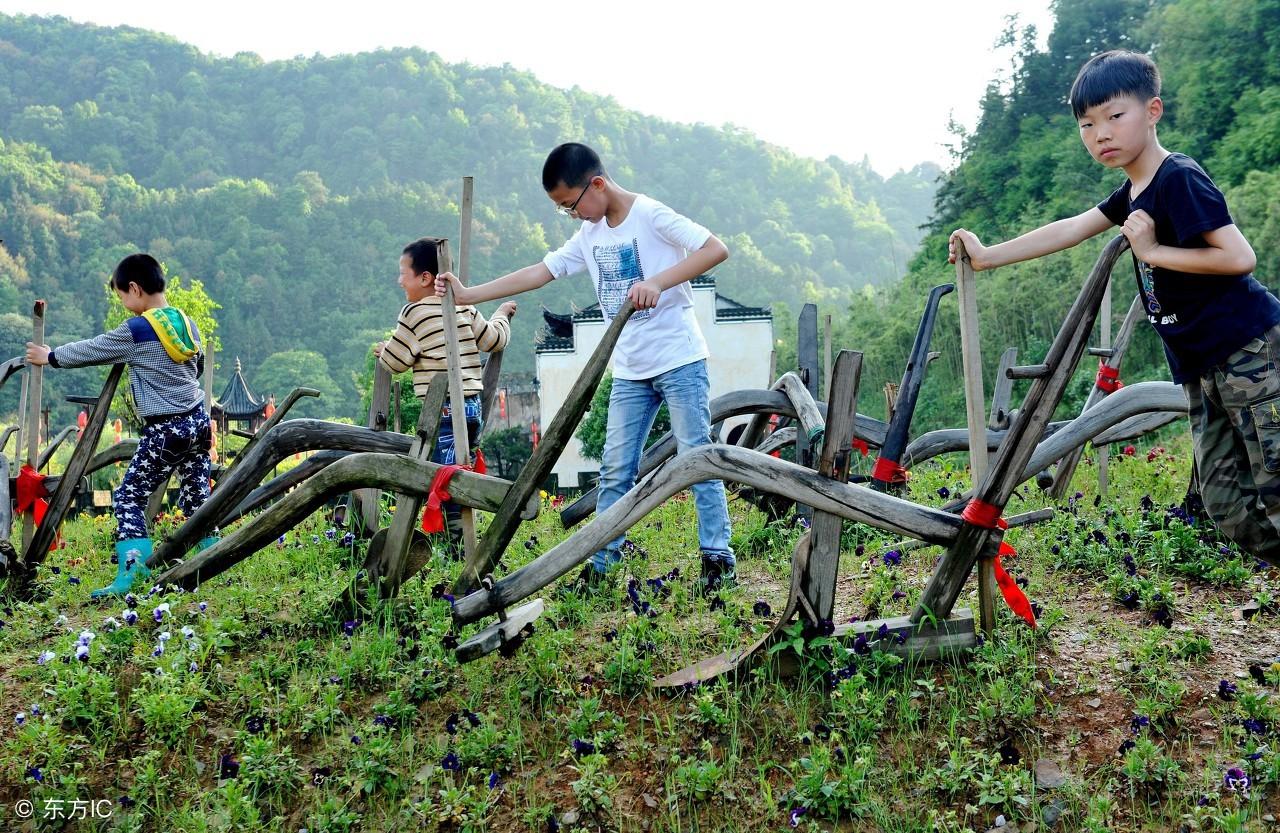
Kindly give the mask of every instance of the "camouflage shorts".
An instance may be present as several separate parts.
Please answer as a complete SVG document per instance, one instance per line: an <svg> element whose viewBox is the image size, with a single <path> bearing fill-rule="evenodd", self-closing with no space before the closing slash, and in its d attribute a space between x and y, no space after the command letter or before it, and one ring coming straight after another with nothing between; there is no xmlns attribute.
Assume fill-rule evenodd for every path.
<svg viewBox="0 0 1280 833"><path fill-rule="evenodd" d="M1254 339L1195 382L1186 383L1197 468L1204 505L1221 530L1243 549L1274 564L1280 564L1280 324Z"/></svg>

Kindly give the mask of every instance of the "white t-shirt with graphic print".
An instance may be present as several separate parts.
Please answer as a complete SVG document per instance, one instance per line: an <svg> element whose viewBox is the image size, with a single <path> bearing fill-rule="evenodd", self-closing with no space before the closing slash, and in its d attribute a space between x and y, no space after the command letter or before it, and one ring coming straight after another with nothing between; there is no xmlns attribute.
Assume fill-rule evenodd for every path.
<svg viewBox="0 0 1280 833"><path fill-rule="evenodd" d="M617 227L609 227L607 220L585 221L570 240L542 260L556 279L587 269L591 277L607 324L623 305L632 284L656 275L685 259L689 252L702 248L711 235L710 231L648 196L638 195L627 216ZM687 281L662 292L655 308L635 312L624 328L613 354L615 378L631 380L649 379L686 364L709 357L708 349L695 317L691 285Z"/></svg>

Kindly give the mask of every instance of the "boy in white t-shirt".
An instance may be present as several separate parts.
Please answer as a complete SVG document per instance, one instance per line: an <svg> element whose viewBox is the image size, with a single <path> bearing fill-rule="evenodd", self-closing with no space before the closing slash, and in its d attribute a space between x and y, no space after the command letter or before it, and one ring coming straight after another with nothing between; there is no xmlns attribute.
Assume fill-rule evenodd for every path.
<svg viewBox="0 0 1280 833"><path fill-rule="evenodd" d="M554 279L585 271L591 276L606 322L614 316L629 297L637 309L625 326L613 353L614 371L596 510L603 512L634 485L645 441L661 404L666 401L679 453L710 442L709 383L706 368L708 349L695 317L690 280L728 259L728 248L708 230L653 199L624 190L607 175L598 155L586 145L566 142L549 153L542 175L544 189L560 213L583 221L571 240L539 262L479 286L465 287L449 272L437 277L437 294L451 281L457 303L472 304L508 297L543 286ZM710 594L736 579L736 560L729 545L730 525L723 482L709 481L692 486L698 516L702 592ZM577 580L583 590L597 588L606 571L620 560L621 536L594 555Z"/></svg>

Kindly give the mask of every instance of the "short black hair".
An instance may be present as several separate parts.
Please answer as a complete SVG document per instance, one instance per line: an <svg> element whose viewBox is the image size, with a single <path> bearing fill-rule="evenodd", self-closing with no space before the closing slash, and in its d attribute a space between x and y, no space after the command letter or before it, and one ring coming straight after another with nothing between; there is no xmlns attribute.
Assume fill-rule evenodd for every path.
<svg viewBox="0 0 1280 833"><path fill-rule="evenodd" d="M155 294L164 291L166 284L162 266L154 257L145 253L135 253L123 258L114 270L111 282L113 287L127 293L130 283L136 283L143 294Z"/></svg>
<svg viewBox="0 0 1280 833"><path fill-rule="evenodd" d="M415 274L429 273L434 276L438 271L438 246L441 241L440 238L424 237L409 243L401 252L410 256L412 267Z"/></svg>
<svg viewBox="0 0 1280 833"><path fill-rule="evenodd" d="M1159 71L1154 62L1146 55L1126 50L1112 50L1094 56L1081 67L1073 84L1069 96L1074 116L1078 119L1089 109L1122 95L1132 95L1144 101L1159 96L1161 88L1161 79Z"/></svg>
<svg viewBox="0 0 1280 833"><path fill-rule="evenodd" d="M598 153L584 144L571 142L559 145L550 152L544 164L542 175L544 191L549 192L562 183L568 188L579 188L585 186L594 176L607 176Z"/></svg>

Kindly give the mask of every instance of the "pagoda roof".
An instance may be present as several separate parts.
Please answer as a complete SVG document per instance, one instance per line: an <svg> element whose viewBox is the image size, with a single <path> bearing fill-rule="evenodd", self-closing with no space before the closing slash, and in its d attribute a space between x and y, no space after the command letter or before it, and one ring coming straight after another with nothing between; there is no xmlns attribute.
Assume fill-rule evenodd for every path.
<svg viewBox="0 0 1280 833"><path fill-rule="evenodd" d="M237 357L234 373L219 398L217 404L226 417L234 419L248 419L261 414L264 406L264 401L250 390L243 376L241 361Z"/></svg>

